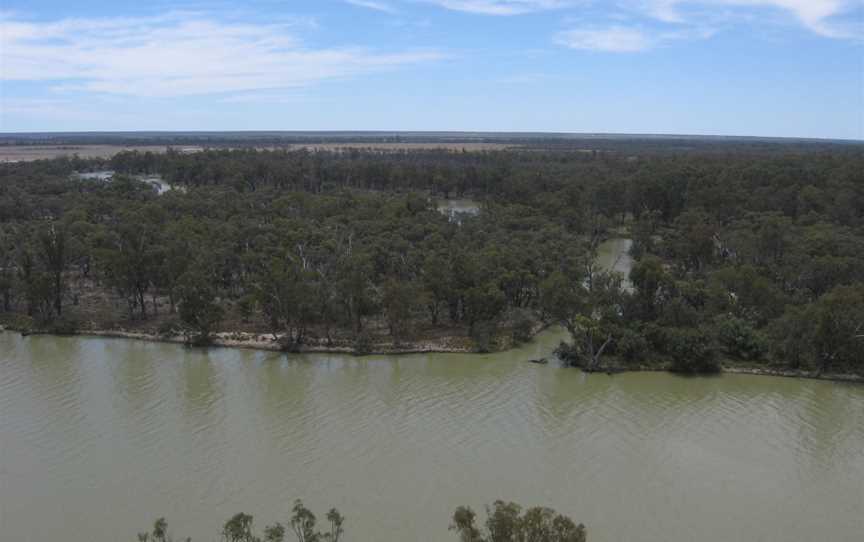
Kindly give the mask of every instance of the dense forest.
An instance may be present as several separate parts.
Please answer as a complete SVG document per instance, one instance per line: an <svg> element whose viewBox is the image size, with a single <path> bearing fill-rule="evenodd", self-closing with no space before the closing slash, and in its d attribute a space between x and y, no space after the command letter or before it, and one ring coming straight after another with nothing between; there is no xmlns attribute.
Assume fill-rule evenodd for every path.
<svg viewBox="0 0 864 542"><path fill-rule="evenodd" d="M0 164L0 306L6 326L29 331L141 330L205 345L219 332L267 334L284 350L302 350L312 345L346 348L359 353L430 345L488 351L527 341L545 324L563 325L573 339L558 350L565 362L591 371L662 366L685 372L704 372L737 365L809 372L864 374L864 150L854 145L739 150L738 145L704 152L656 152L559 149L548 145L507 150L299 150L215 149L194 153L120 153L109 160L72 158ZM629 277L620 277L595 264L599 243L610 237L630 237L636 262ZM480 204L478 214L441 213L440 203L451 198L470 198ZM116 172L109 181L77 174L101 169ZM156 175L172 190L162 191L140 179Z"/></svg>

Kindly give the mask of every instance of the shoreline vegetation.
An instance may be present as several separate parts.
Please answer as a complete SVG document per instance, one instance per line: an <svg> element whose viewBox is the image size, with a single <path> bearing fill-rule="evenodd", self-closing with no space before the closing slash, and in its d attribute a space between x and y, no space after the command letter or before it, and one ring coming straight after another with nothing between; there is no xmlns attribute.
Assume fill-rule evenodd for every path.
<svg viewBox="0 0 864 542"><path fill-rule="evenodd" d="M333 354L358 355L352 345L347 343L342 346L319 344L307 344L291 352L286 352L274 337L263 334L240 332L217 332L212 335L211 343L205 347L281 352L288 354ZM745 367L738 362L721 362L719 371L715 374L735 374L806 379L864 384L864 375L833 373L816 373L812 371L794 370L753 365ZM169 336L138 331L110 330L90 330L59 334L46 331L21 330L0 326L0 331L16 332L24 336L43 336L122 339L146 342L190 346L188 338L182 335ZM446 354L470 354L481 355L461 338L452 337L437 341L433 340L398 346L390 344L384 347L373 346L371 351L358 356L395 356L441 353ZM599 372L611 375L644 372L671 372L667 363L659 363L655 366L645 365L638 367L612 363L607 365ZM526 357L524 362L546 364L547 359L535 360ZM487 353L491 354L517 348L518 344L508 348ZM463 343L459 346L446 345L459 342ZM711 377L711 373L695 375ZM544 326L537 334L546 330Z"/></svg>
<svg viewBox="0 0 864 542"><path fill-rule="evenodd" d="M72 157L0 165L0 316L0 324L27 332L94 333L204 346L215 345L295 352L381 353L432 352L495 352L530 341L542 327L561 326L569 337L554 352L564 365L590 372L659 369L685 374L709 374L723 370L808 377L864 375L864 145L805 146L754 141L703 142L627 140L599 141L586 152L586 142L549 139L512 142L508 150L403 149L384 152L369 149L301 150L224 147L193 152L120 152L109 159ZM159 178L166 190L141 180Z"/></svg>

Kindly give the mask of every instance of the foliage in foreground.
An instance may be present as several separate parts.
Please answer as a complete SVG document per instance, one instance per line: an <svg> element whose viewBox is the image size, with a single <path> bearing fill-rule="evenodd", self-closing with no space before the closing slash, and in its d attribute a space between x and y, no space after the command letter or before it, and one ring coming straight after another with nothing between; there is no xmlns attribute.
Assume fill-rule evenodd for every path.
<svg viewBox="0 0 864 542"><path fill-rule="evenodd" d="M569 517L558 514L552 509L540 507L529 508L523 512L521 506L515 503L508 503L498 500L491 507L487 507L487 519L483 530L476 525L476 513L469 507L460 507L456 509L450 529L457 532L460 542L587 542L587 533L583 524L576 525Z"/></svg>
<svg viewBox="0 0 864 542"><path fill-rule="evenodd" d="M486 508L487 520L482 528L476 525L476 514L470 507L460 506L454 512L450 529L456 532L460 542L587 542L586 528L549 508L535 507L523 511L519 504L499 500ZM330 510L326 517L330 529L324 532L317 531L317 517L297 499L287 528L278 522L265 528L261 536L254 534L253 516L243 513L236 514L224 524L220 538L223 542L284 542L290 531L298 542L338 542L343 538L345 518L334 508ZM174 538L169 534L166 519L160 518L154 524L152 532L138 534L138 542L175 542ZM191 538L185 538L185 542L191 542Z"/></svg>
<svg viewBox="0 0 864 542"><path fill-rule="evenodd" d="M292 516L289 521L288 526L298 542L339 542L344 532L343 526L345 518L334 508L329 511L326 516L329 529L323 532L317 530L317 517L298 499L294 504ZM288 531L286 526L278 522L265 528L262 536L254 535L253 516L245 513L237 513L224 524L221 534L221 539L225 542L285 542ZM138 533L138 542L174 542L175 539L168 534L167 523L163 517L155 522L151 533ZM192 541L186 538L186 542Z"/></svg>

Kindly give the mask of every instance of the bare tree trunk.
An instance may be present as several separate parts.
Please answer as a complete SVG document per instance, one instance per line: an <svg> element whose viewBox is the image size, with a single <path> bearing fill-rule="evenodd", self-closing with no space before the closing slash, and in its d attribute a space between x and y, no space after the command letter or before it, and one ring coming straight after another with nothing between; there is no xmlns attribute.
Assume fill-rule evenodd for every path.
<svg viewBox="0 0 864 542"><path fill-rule="evenodd" d="M613 335L609 334L604 342L596 352L592 352L592 358L591 362L589 366L589 372L593 372L599 370L601 357L603 353L608 346L612 340L612 336Z"/></svg>

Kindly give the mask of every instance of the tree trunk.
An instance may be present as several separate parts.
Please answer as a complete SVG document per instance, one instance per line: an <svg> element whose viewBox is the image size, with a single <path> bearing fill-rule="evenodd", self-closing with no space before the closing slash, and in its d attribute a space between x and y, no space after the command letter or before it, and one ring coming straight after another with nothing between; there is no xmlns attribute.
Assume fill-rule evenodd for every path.
<svg viewBox="0 0 864 542"><path fill-rule="evenodd" d="M609 334L604 342L596 352L592 352L592 357L588 372L594 372L600 370L601 356L612 340L612 336L613 335Z"/></svg>
<svg viewBox="0 0 864 542"><path fill-rule="evenodd" d="M62 315L62 274L56 272L54 282L55 280L55 298L54 305L58 316Z"/></svg>

